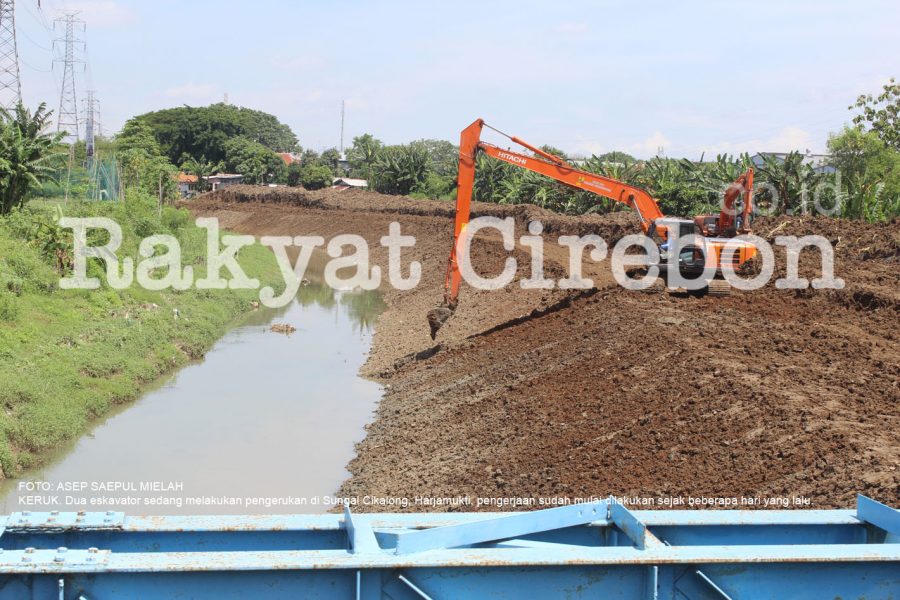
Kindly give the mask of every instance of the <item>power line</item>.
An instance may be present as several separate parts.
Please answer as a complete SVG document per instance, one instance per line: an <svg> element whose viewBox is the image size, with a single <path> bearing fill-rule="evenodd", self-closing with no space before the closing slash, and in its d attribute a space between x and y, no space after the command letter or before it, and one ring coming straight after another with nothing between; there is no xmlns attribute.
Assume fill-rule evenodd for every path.
<svg viewBox="0 0 900 600"><path fill-rule="evenodd" d="M28 62L21 58L20 60L21 65L35 72L42 73L52 73L52 69L43 69L35 67Z"/></svg>
<svg viewBox="0 0 900 600"><path fill-rule="evenodd" d="M84 61L76 58L76 46L84 47L84 40L76 37L76 30L80 25L83 33L85 29L85 22L78 18L79 11L66 11L55 22L63 25L64 31L64 37L55 39L54 43L64 43L63 59L54 59L54 63L63 62L63 74L58 115L58 132L66 131L69 137L76 141L80 139L80 128L76 87L75 82L75 64L84 64Z"/></svg>
<svg viewBox="0 0 900 600"><path fill-rule="evenodd" d="M14 0L0 0L0 106L7 109L12 109L22 101L22 96L18 50L16 36L15 13L15 5Z"/></svg>
<svg viewBox="0 0 900 600"><path fill-rule="evenodd" d="M22 29L17 30L17 35L22 37L26 40L38 48L47 52L52 52L51 48L41 43L36 41L30 36Z"/></svg>

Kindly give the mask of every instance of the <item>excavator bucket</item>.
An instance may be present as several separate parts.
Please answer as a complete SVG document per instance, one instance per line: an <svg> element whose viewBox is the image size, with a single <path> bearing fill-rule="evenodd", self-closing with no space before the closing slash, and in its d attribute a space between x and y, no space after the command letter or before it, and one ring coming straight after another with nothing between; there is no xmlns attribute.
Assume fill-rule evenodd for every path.
<svg viewBox="0 0 900 600"><path fill-rule="evenodd" d="M432 340L435 340L438 331L453 314L455 311L446 304L442 304L442 305L432 310L427 313L427 319L430 327L430 331Z"/></svg>

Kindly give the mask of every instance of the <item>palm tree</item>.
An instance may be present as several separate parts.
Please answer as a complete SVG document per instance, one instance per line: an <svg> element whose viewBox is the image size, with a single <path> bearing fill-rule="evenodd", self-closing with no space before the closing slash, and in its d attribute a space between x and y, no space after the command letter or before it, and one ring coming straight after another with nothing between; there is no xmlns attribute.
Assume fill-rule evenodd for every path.
<svg viewBox="0 0 900 600"><path fill-rule="evenodd" d="M372 176L372 169L383 147L382 142L370 134L364 134L354 138L352 147L347 152L347 157L350 162L355 177L361 176L365 179L370 179Z"/></svg>
<svg viewBox="0 0 900 600"><path fill-rule="evenodd" d="M54 134L44 133L53 111L47 110L45 102L41 104L33 114L20 103L11 111L0 109L0 214L7 214L16 206L22 207L31 189L41 187L43 182L51 179L54 169L50 162L62 155L55 148L64 136L64 132Z"/></svg>

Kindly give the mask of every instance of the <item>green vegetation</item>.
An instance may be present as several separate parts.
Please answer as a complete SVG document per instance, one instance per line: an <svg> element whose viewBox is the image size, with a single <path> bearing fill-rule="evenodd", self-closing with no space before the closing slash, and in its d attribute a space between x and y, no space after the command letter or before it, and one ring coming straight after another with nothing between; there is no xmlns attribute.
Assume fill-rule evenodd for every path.
<svg viewBox="0 0 900 600"><path fill-rule="evenodd" d="M7 477L39 462L50 451L82 434L90 420L107 412L111 407L136 399L145 385L187 362L201 357L240 314L246 312L258 292L254 290L197 290L152 292L136 286L120 292L107 287L95 291L58 289L60 274L71 268L71 232L57 226L62 208L18 208L0 222L0 381L5 382L0 391L0 466ZM70 203L65 210L66 216L105 216L115 219L123 228L124 240L119 255L139 258L136 247L141 237L162 232L176 236L182 247L182 264L192 264L199 275L204 269L206 231L195 227L186 211L165 206L159 213L156 199L132 189L123 203ZM277 288L280 277L270 251L261 246L243 248L238 259L248 275ZM99 275L104 267L92 258L88 274Z"/></svg>
<svg viewBox="0 0 900 600"><path fill-rule="evenodd" d="M430 158L425 145L419 142L414 142L406 145L390 146L382 148L375 162L373 172L373 187L382 193L408 195L413 192L421 192L425 180L430 171Z"/></svg>
<svg viewBox="0 0 900 600"><path fill-rule="evenodd" d="M261 184L270 183L284 179L286 168L285 164L281 157L260 143L243 137L237 137L227 141L224 145L225 156L224 160L226 171L243 174L245 182L253 184Z"/></svg>
<svg viewBox="0 0 900 600"><path fill-rule="evenodd" d="M355 176L363 179L370 180L374 180L374 166L379 154L383 147L382 142L370 134L364 134L354 138L351 148L347 152L347 158Z"/></svg>
<svg viewBox="0 0 900 600"><path fill-rule="evenodd" d="M146 125L152 132L163 154L174 164L182 160L185 155L199 159L203 157L213 163L227 160L229 142L241 138L256 142L274 152L296 152L300 150L297 138L288 126L283 124L274 116L260 111L220 103L205 107L181 107L157 111L134 117L128 124L139 123Z"/></svg>
<svg viewBox="0 0 900 600"><path fill-rule="evenodd" d="M139 121L129 121L116 139L116 148L118 160L121 167L121 177L126 188L138 189L147 194L158 196L161 192L164 198L174 198L177 190L174 178L178 170L163 154L149 126Z"/></svg>
<svg viewBox="0 0 900 600"><path fill-rule="evenodd" d="M14 207L22 207L32 190L41 186L53 174L52 161L59 158L59 152L56 148L62 136L44 133L53 112L47 110L45 104L41 104L33 114L20 103L12 112L0 109L0 215L8 214Z"/></svg>
<svg viewBox="0 0 900 600"><path fill-rule="evenodd" d="M333 172L329 167L322 165L311 164L299 167L299 176L298 183L307 189L312 190L322 189L331 185L333 181Z"/></svg>
<svg viewBox="0 0 900 600"><path fill-rule="evenodd" d="M871 94L859 96L855 104L849 107L850 111L858 108L861 112L853 120L856 125L864 129L868 128L872 132L886 145L896 150L900 150L900 84L896 83L895 79L891 78L888 84L884 85L881 94L874 98Z"/></svg>
<svg viewBox="0 0 900 600"><path fill-rule="evenodd" d="M355 137L347 153L351 176L368 180L371 188L381 193L407 195L423 198L448 199L453 196L456 184L458 161L458 149L448 141L424 139L403 145L386 146L370 133Z"/></svg>
<svg viewBox="0 0 900 600"><path fill-rule="evenodd" d="M204 177L226 170L244 175L245 182L252 184L287 183L287 170L278 152L300 150L296 135L275 117L260 111L221 104L205 107L182 107L148 113L130 119L115 138L96 137L94 156L89 161L84 141L69 146L55 145L56 153L42 186L36 188L33 195L48 199L83 198L119 200L126 189L138 189L170 203L179 198L176 176L180 170L198 177L197 192L209 191Z"/></svg>
<svg viewBox="0 0 900 600"><path fill-rule="evenodd" d="M852 109L862 111L852 119L855 125L831 136L828 146L832 156L829 165L813 164L803 153L795 151L782 155L761 155L762 164L756 164L756 204L765 214L810 213L817 199L821 208L830 211L838 200L840 204L835 216L876 221L900 216L900 88L892 79L879 96L861 95ZM753 164L748 154L739 156L719 155L714 162L658 157L641 161L626 153L616 151L573 161L560 150L545 145L542 150L576 163L583 170L642 187L657 198L664 213L676 216L690 216L718 211L723 191ZM455 193L458 149L447 141L421 140L404 145L386 146L369 133L355 138L347 154L351 176L367 179L372 189L382 193L451 200ZM560 213L573 214L625 210L623 205L587 192L575 190L540 175L482 155L478 155L473 198L480 201L508 204L531 203Z"/></svg>
<svg viewBox="0 0 900 600"><path fill-rule="evenodd" d="M248 184L261 184L286 181L287 170L277 152L296 152L300 149L296 135L274 116L263 112L219 103L206 107L181 107L153 112L135 117L128 121L117 139L118 150L142 151L142 156L151 156L170 166L170 172L176 164L184 171L198 176L200 191L204 191L203 178L221 169L242 174ZM133 178L135 170L140 171L144 165L127 154L123 159L123 168L131 168L129 174ZM171 197L173 193L172 189L165 191L165 197ZM150 168L146 175L151 178L155 175Z"/></svg>
<svg viewBox="0 0 900 600"><path fill-rule="evenodd" d="M900 214L900 150L887 144L875 130L865 131L860 127L846 127L843 131L830 137L828 144L835 166L841 174L842 216L863 219L870 221L884 220Z"/></svg>
<svg viewBox="0 0 900 600"><path fill-rule="evenodd" d="M336 148L330 148L319 154L312 150L307 150L302 153L300 162L292 163L286 170L285 182L292 187L301 186L310 190L316 190L331 186L335 176L346 175L339 167L340 153Z"/></svg>

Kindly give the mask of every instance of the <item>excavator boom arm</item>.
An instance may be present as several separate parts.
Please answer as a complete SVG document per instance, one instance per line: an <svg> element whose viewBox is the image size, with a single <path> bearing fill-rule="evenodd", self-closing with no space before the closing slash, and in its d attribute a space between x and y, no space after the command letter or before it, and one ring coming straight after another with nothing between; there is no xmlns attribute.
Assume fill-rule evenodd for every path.
<svg viewBox="0 0 900 600"><path fill-rule="evenodd" d="M516 137L503 134L516 144L530 151L534 156L503 148L480 141L483 128L488 126L479 118L462 131L460 141L458 182L454 237L447 269L443 304L427 314L432 338L456 310L462 276L458 261L459 252L465 240L464 233L470 219L477 156L480 152L507 163L548 177L576 189L587 191L631 207L639 217L644 233L664 241L669 239L668 225L656 224L664 216L657 202L643 189L620 181L575 168L560 157L532 145ZM723 240L712 239L717 235L732 235L749 232L750 219L753 208L753 169L751 168L726 190L722 210L719 215L703 215L695 217L693 221L679 220L679 232L683 221L691 225L693 229L713 240L712 250L718 263ZM756 254L754 246L746 246L735 264L742 264ZM739 198L743 205L740 218L733 212Z"/></svg>
<svg viewBox="0 0 900 600"><path fill-rule="evenodd" d="M749 231L750 220L753 208L754 169L751 167L726 189L722 210L719 216L719 222L720 230L725 230L733 228L737 228L739 233ZM736 227L737 223L736 215L734 211L735 204L738 198L742 198L742 206L740 226Z"/></svg>
<svg viewBox="0 0 900 600"><path fill-rule="evenodd" d="M453 309L457 301L461 277L457 261L457 250L462 234L470 219L477 153L481 151L490 156L510 164L548 177L574 188L594 193L629 206L638 214L644 233L649 232L654 222L664 216L657 203L645 190L616 180L580 170L568 164L562 159L533 146L514 136L509 137L513 142L534 152L538 157L529 156L515 151L503 149L481 141L481 135L485 122L479 118L461 132L460 154L454 238L445 284L445 304Z"/></svg>

